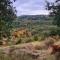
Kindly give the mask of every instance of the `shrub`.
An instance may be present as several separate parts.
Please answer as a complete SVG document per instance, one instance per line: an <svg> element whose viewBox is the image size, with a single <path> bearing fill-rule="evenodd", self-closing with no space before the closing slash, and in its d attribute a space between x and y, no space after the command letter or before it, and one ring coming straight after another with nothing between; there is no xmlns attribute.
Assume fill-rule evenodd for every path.
<svg viewBox="0 0 60 60"><path fill-rule="evenodd" d="M16 43L16 44L20 44L22 41L20 38Z"/></svg>
<svg viewBox="0 0 60 60"><path fill-rule="evenodd" d="M26 42L27 43L32 42L32 39L29 38Z"/></svg>
<svg viewBox="0 0 60 60"><path fill-rule="evenodd" d="M50 37L51 35L55 36L56 35L60 35L60 30L58 29L59 30L54 30L50 31L50 35L49 33Z"/></svg>
<svg viewBox="0 0 60 60"><path fill-rule="evenodd" d="M3 45L3 43L4 42L0 41L0 45Z"/></svg>
<svg viewBox="0 0 60 60"><path fill-rule="evenodd" d="M38 36L34 36L34 41L38 41Z"/></svg>

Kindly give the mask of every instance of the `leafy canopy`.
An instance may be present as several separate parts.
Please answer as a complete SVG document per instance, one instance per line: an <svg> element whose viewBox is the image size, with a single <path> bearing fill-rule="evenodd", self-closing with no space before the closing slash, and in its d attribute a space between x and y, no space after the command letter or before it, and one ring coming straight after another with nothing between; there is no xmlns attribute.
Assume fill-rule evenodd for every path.
<svg viewBox="0 0 60 60"><path fill-rule="evenodd" d="M6 35L10 33L7 32L10 32L10 28L12 28L12 25L11 24L14 19L16 16L16 10L14 6L13 8L13 2L15 2L15 0L11 1L12 0L0 0L0 37L1 37L6 34Z"/></svg>
<svg viewBox="0 0 60 60"><path fill-rule="evenodd" d="M50 12L50 16L53 16L54 18L54 19L53 23L58 26L60 27L60 0L55 0L55 2L51 3L47 1L46 0L47 4L47 8Z"/></svg>

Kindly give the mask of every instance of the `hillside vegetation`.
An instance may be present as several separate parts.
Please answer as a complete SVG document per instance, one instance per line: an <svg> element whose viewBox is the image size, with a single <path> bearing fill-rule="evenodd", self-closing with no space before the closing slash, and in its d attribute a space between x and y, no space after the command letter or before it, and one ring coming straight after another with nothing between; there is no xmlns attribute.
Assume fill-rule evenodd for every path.
<svg viewBox="0 0 60 60"><path fill-rule="evenodd" d="M47 37L51 35L52 33L53 35L56 34L56 30L60 30L59 27L58 28L55 24L54 26L53 23L52 17L50 17L47 15L26 15L24 16L20 16L15 19L12 24L13 27L11 31L10 29L10 34L11 34L9 38L4 35L3 36L2 41L1 39L2 43L1 41L0 46L1 44L6 45L13 45L22 43L26 43L36 41L41 41L45 39L45 37ZM34 18L34 19L33 20L33 18Z"/></svg>
<svg viewBox="0 0 60 60"><path fill-rule="evenodd" d="M50 2L47 0L45 1L46 2L46 4L43 4L46 5L46 9L49 10L49 12L50 14L49 15L31 15L29 14L29 15L21 15L21 16L16 16L16 14L19 10L24 10L19 12L21 12L21 14L24 14L28 12L28 13L31 13L31 14L37 14L37 11L39 12L39 11L44 14L46 14L47 12L45 12L46 10L45 10L44 9L40 11L40 9L38 10L35 9L35 8L39 8L39 7L37 7L38 5L36 6L36 3L39 3L40 4L41 3L42 5L41 5L42 7L41 7L41 9L45 7L42 6L43 5L42 3L44 3L43 1L39 2L38 1L33 1L31 0L31 2L29 1L32 4L31 6L33 5L35 5L33 6L34 8L32 9L29 4L26 3L28 1L21 1L22 2L21 9L19 8L19 6L17 8L19 8L19 9L17 9L18 11L16 11L15 7L13 5L16 5L16 4L14 4L14 3L16 0L0 0L0 60L60 60L60 0L56 0L52 2L52 1ZM25 8L28 8L25 10L22 9L23 8L25 9ZM27 4L26 6L24 6L25 5L25 3ZM17 2L16 3L18 3L18 6L20 2L19 3ZM30 10L31 12L28 12ZM24 11L25 13L22 12ZM34 7L34 6L36 6L36 7ZM43 10L45 11L43 12ZM36 11L36 13L34 13ZM24 5L23 4L24 3ZM29 5L27 6L27 5ZM27 10L27 9L29 9ZM36 10L34 11L34 10ZM28 7L29 6L29 7ZM25 7L25 8L24 7ZM31 10L30 10L31 9ZM42 11L42 12L41 12ZM45 13L44 12L45 12ZM19 14L20 14L20 13ZM18 14L17 15L18 15Z"/></svg>
<svg viewBox="0 0 60 60"><path fill-rule="evenodd" d="M25 16L20 17L16 18L16 20L14 20L12 26L13 24L13 27L10 33L11 33L10 38L8 38L4 36L3 35L2 42L0 42L0 47L1 45L0 50L0 60L55 60L60 59L59 56L60 56L60 52L55 51L55 53L51 45L55 45L60 46L60 40L60 36L56 34L56 30L59 30L59 26L58 28L57 26L52 24L53 20L50 18L52 17L44 16L38 17L40 16L35 17L37 16L30 16L32 17L28 16L24 18L23 17ZM37 18L38 19L33 19L33 17ZM57 49L59 50L60 47ZM40 18L42 17L43 17L44 18ZM48 21L47 18L47 17L48 17Z"/></svg>

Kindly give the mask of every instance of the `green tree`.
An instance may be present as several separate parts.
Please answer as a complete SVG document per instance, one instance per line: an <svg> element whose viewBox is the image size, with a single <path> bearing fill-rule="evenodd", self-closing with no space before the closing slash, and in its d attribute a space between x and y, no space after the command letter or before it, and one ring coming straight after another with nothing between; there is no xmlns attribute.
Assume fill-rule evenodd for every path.
<svg viewBox="0 0 60 60"><path fill-rule="evenodd" d="M54 24L60 27L60 0L54 0L56 1L52 3L47 1L46 0L47 4L47 9L50 10L50 16L53 16L54 18L53 24Z"/></svg>
<svg viewBox="0 0 60 60"><path fill-rule="evenodd" d="M12 22L16 16L16 10L14 6L13 8L13 2L15 2L15 0L11 1L12 0L0 0L0 40L3 35L6 36L10 34L10 31L12 27Z"/></svg>
<svg viewBox="0 0 60 60"><path fill-rule="evenodd" d="M60 0L56 0L53 2L46 1L47 3L47 7L46 5L47 9L48 10L50 11L50 16L52 16L54 26L55 25L57 25L57 27L60 27ZM58 35L56 34L60 35L60 29L54 29L56 30L52 30L50 33L50 35Z"/></svg>

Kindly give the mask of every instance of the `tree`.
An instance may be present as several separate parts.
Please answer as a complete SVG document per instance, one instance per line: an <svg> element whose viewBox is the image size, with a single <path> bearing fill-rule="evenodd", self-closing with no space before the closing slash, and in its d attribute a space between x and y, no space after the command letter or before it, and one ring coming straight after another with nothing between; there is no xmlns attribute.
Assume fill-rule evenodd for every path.
<svg viewBox="0 0 60 60"><path fill-rule="evenodd" d="M46 0L47 4L47 9L50 10L50 16L53 16L54 18L53 24L58 25L56 26L60 27L60 0L55 0L55 2L51 3L47 1Z"/></svg>
<svg viewBox="0 0 60 60"><path fill-rule="evenodd" d="M0 0L0 38L3 36L5 36L9 34L12 27L11 22L12 24L12 22L16 16L16 10L14 6L13 8L13 2L10 0ZM13 0L14 2L16 1L14 0Z"/></svg>

